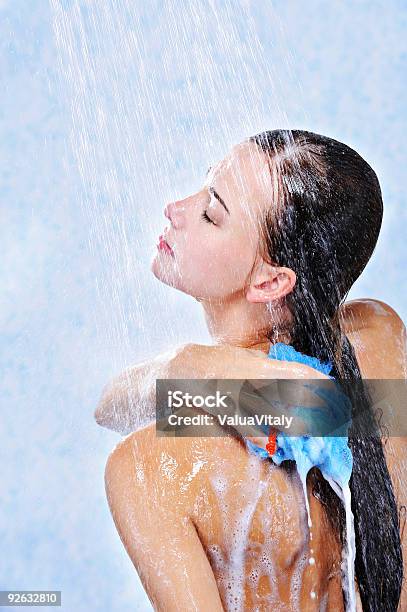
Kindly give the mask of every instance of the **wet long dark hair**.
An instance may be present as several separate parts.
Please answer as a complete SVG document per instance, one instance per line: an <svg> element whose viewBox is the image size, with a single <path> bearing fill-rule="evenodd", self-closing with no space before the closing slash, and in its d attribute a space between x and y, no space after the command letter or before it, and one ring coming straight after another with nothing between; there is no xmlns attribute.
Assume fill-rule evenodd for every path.
<svg viewBox="0 0 407 612"><path fill-rule="evenodd" d="M331 374L347 389L353 405L353 417L361 410L371 410L368 397L361 392L357 398L353 381L361 380L361 374L352 346L340 327L339 310L353 284L365 267L374 250L382 222L383 206L380 186L375 172L359 154L341 142L310 132L295 130L275 130L258 134L248 139L257 144L268 160L273 185L270 206L260 221L264 259L295 271L297 278L293 291L284 298L293 318L290 328L291 343L296 350L334 364ZM380 438L367 436L358 427L356 418L348 435L354 463L350 485L355 523L356 551L355 570L364 611L371 612L395 612L400 596L403 573L397 508ZM338 499L322 486L319 494L330 512L337 512Z"/></svg>

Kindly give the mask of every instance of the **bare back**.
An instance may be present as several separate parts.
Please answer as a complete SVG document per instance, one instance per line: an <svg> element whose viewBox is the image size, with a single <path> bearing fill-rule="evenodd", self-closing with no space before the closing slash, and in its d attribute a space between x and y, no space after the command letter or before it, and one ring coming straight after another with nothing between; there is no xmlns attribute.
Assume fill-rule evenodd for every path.
<svg viewBox="0 0 407 612"><path fill-rule="evenodd" d="M214 438L206 440L208 461L192 506L191 516L212 567L225 609L264 610L319 610L322 600L326 599L329 603L327 610L341 611L343 605L340 568L341 546L322 505L311 493L312 479L308 478L308 495L313 526L310 538L301 482L295 469L278 468L270 462L249 454L244 446L236 439ZM191 439L191 452L195 454L194 443Z"/></svg>
<svg viewBox="0 0 407 612"><path fill-rule="evenodd" d="M160 537L162 552L155 563L173 564L172 589L165 592L166 607L156 609L175 610L182 600L181 582L192 585L196 576L209 575L202 597L206 607L199 608L199 585L195 600L185 609L238 610L287 610L316 611L320 609L343 611L340 564L342 550L338 534L331 524L324 507L312 493L312 481L308 478L308 496L313 527L311 535L307 524L302 486L295 470L281 468L248 453L246 447L235 437L203 438L156 438L154 425L129 436L119 446L122 457L107 472L107 481L124 477L124 465L128 464L132 483L136 488L133 507L137 506L132 536L120 517L115 519L119 532L148 593L154 602L157 587L160 593L165 586L152 587L146 567L151 562L154 545ZM389 352L382 349L385 342L381 333L374 334L367 324L366 308L364 314L365 327L358 326L355 333L350 326L345 330L354 347L362 375L372 378L400 377L400 369L395 369L396 356L389 360ZM396 448L388 460L398 503L403 505L402 488L395 483L393 475L399 467L400 453L405 453L405 440L396 441ZM143 523L150 525L147 512L157 512L157 530L149 533L145 550L141 547L134 553L130 538L143 539ZM183 553L180 543L195 537L205 557L199 557L198 548L189 556L189 548ZM108 486L109 504L119 513L120 497ZM173 609L170 602L174 589L178 594ZM177 522L184 526L170 536ZM209 583L214 577L217 595ZM191 585L188 590L193 598L194 589ZM356 307L352 313L357 318Z"/></svg>

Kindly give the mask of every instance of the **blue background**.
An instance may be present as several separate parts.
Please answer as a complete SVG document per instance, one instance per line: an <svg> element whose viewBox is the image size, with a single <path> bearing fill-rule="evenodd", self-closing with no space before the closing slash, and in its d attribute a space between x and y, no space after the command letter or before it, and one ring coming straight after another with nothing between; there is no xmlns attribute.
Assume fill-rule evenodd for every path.
<svg viewBox="0 0 407 612"><path fill-rule="evenodd" d="M348 298L371 297L386 301L406 319L405 286L405 179L407 3L395 0L220 2L106 1L0 0L0 87L1 289L1 472L0 539L4 548L0 560L0 589L60 589L65 611L148 610L152 609L114 527L104 494L103 471L107 455L120 436L97 427L92 416L103 385L124 367L183 341L210 342L197 302L159 283L148 270L157 237L167 223L162 210L169 199L185 196L201 186L207 167L223 157L231 145L259 131L281 127L304 128L337 138L357 149L375 168L381 182L385 206L384 224L375 253Z"/></svg>

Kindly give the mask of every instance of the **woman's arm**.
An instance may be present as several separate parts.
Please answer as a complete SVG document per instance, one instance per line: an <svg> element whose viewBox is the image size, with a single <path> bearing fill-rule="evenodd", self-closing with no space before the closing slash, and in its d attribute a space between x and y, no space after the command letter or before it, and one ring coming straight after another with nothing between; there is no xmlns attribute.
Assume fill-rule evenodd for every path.
<svg viewBox="0 0 407 612"><path fill-rule="evenodd" d="M169 477L165 459L165 440L157 447L154 428L148 427L141 431L134 433L118 444L107 460L105 474L106 491L111 512L121 539L137 571L155 610L166 612L208 610L215 612L223 612L221 600L212 569L180 491L175 476ZM183 444L182 439L177 438L176 442L179 447Z"/></svg>
<svg viewBox="0 0 407 612"><path fill-rule="evenodd" d="M123 435L127 435L145 425L154 418L155 394L156 378L169 378L169 366L177 356L185 353L188 345L183 345L171 351L162 354L152 359L128 367L104 387L93 417L99 425L118 432Z"/></svg>
<svg viewBox="0 0 407 612"><path fill-rule="evenodd" d="M303 364L272 360L263 353L229 345L210 346L189 343L161 355L154 359L128 368L108 385L104 389L95 412L95 418L98 424L125 435L137 430L155 418L155 393L156 379L271 379L312 378L325 377L314 370Z"/></svg>
<svg viewBox="0 0 407 612"><path fill-rule="evenodd" d="M103 390L94 415L96 422L100 425L126 435L138 429L154 418L155 414L156 388L156 379L181 379L204 378L202 363L204 357L210 348L203 345L185 344L167 352L163 353L152 359L130 366L123 372L112 380ZM210 371L211 375L215 376L215 372Z"/></svg>
<svg viewBox="0 0 407 612"><path fill-rule="evenodd" d="M307 366L268 359L264 353L227 345L215 346L201 345L188 343L158 356L154 359L131 366L107 385L103 391L94 415L98 424L125 435L145 425L155 418L155 387L157 378L168 379L203 379L207 378L230 379L316 378L317 374ZM354 347L363 377L368 378L398 378L403 367L405 373L405 347L404 351L404 367L399 358L388 359L387 344L394 336L400 344L400 333L403 323L394 310L382 302L375 300L354 300L345 304L341 309L341 325Z"/></svg>

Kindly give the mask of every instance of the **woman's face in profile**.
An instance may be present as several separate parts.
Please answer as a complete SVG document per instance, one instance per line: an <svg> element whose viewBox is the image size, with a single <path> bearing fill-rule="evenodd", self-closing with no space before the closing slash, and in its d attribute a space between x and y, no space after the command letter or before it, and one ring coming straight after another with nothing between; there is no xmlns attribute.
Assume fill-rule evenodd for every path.
<svg viewBox="0 0 407 612"><path fill-rule="evenodd" d="M149 268L159 280L198 299L224 299L245 287L256 258L259 238L258 218L271 204L272 185L267 160L255 143L246 141L233 147L224 159L209 169L205 182L201 190L182 200L169 203L163 212L170 222L163 233L166 240L173 252L158 248Z"/></svg>

